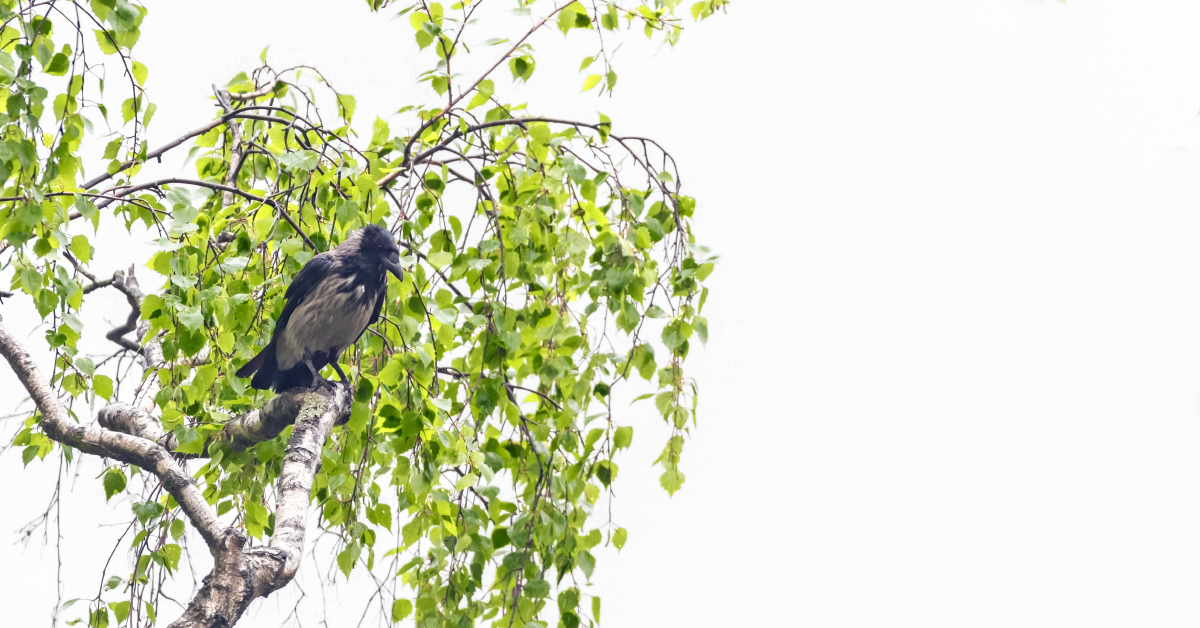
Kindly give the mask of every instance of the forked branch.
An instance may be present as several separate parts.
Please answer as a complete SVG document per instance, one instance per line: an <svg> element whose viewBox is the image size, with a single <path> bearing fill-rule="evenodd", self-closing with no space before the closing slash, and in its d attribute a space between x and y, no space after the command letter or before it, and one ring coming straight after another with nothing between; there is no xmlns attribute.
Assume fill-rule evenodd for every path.
<svg viewBox="0 0 1200 628"><path fill-rule="evenodd" d="M246 547L247 539L242 531L222 524L191 478L170 451L175 445L174 436L163 431L160 423L140 408L114 403L101 410L98 425L85 427L72 421L37 365L0 320L0 351L34 401L41 416L40 426L48 438L83 452L138 466L157 477L204 539L215 559L215 567L181 617L170 625L174 628L225 627L234 625L255 598L264 597L290 583L298 570L304 546L306 522L314 476L320 463L320 452L334 425L349 414L350 394L344 385L314 391L289 391L274 398L262 408L230 423L222 434L237 450L278 435L289 424L294 424L279 482L275 530L268 547Z"/></svg>

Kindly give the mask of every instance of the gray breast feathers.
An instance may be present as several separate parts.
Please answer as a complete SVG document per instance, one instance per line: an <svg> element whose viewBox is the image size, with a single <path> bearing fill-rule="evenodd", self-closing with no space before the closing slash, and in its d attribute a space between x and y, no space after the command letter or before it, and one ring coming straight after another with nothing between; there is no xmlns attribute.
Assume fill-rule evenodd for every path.
<svg viewBox="0 0 1200 628"><path fill-rule="evenodd" d="M376 294L368 294L364 285L352 286L353 278L332 276L322 280L293 312L278 340L277 353L278 368L284 370L289 369L302 361L306 349L314 353L324 352L331 359L355 341L367 326L375 304Z"/></svg>

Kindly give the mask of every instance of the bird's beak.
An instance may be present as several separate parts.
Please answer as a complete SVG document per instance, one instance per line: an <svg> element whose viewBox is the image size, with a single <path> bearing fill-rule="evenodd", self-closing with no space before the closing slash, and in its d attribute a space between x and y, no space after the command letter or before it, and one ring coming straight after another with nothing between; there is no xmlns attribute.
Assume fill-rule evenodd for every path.
<svg viewBox="0 0 1200 628"><path fill-rule="evenodd" d="M397 262L393 262L385 257L381 259L383 266L399 280L403 280L403 269Z"/></svg>

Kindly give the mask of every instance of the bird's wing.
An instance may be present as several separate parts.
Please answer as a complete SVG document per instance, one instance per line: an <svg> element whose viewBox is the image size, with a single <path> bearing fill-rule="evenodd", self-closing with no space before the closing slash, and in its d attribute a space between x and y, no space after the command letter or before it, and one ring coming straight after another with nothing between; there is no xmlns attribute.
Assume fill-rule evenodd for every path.
<svg viewBox="0 0 1200 628"><path fill-rule="evenodd" d="M367 324L359 334L355 341L357 344L358 339L362 337L368 327L378 321L387 293L386 283L378 292L378 293L372 314Z"/></svg>
<svg viewBox="0 0 1200 628"><path fill-rule="evenodd" d="M372 315L368 322L368 326L375 323L380 317L381 311L387 294L386 275L385 278L385 282L379 291Z"/></svg>
<svg viewBox="0 0 1200 628"><path fill-rule="evenodd" d="M273 335L278 335L286 326L288 320L293 312L305 299L313 289L327 273L334 261L328 253L321 253L310 259L295 277L285 292L284 296L286 303L283 311L277 321Z"/></svg>

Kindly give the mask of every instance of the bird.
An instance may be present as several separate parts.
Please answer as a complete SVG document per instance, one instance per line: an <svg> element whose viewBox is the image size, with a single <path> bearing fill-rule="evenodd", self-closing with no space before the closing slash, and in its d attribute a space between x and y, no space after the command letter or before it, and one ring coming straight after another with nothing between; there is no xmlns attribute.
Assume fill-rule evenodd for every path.
<svg viewBox="0 0 1200 628"><path fill-rule="evenodd" d="M360 338L368 326L378 321L386 295L387 271L402 281L404 272L399 263L399 247L386 230L373 223L352 233L336 248L312 257L297 274L285 292L285 305L267 345L235 373L242 378L253 376L249 385L255 389L280 391L303 387L311 390L324 381L318 374L327 364L332 365L342 382L349 382L337 361L341 353Z"/></svg>

